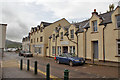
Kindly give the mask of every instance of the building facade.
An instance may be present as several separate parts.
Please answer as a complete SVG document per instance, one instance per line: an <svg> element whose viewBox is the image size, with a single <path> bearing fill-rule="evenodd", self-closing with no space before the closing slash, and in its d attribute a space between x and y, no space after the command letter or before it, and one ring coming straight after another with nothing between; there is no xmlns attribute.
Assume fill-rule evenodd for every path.
<svg viewBox="0 0 120 80"><path fill-rule="evenodd" d="M64 18L62 19L57 21L53 23L41 22L41 24L36 27L35 27L31 29L30 38L30 46L31 52L35 55L36 53L39 57L39 55L42 56L46 56L48 48L48 41L49 37L52 33L55 27L59 25L60 25L64 26L63 25L67 26L71 24Z"/></svg>
<svg viewBox="0 0 120 80"><path fill-rule="evenodd" d="M22 43L22 50L28 52L30 52L30 36L26 36L28 37L23 38Z"/></svg>

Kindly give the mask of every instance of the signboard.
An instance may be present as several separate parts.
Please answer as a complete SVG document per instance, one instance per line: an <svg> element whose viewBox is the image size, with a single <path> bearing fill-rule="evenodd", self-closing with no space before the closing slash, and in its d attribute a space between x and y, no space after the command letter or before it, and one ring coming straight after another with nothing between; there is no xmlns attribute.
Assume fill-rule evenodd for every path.
<svg viewBox="0 0 120 80"><path fill-rule="evenodd" d="M62 40L61 45L68 45L69 43L69 41L63 41Z"/></svg>
<svg viewBox="0 0 120 80"><path fill-rule="evenodd" d="M33 47L44 47L44 45L42 44L40 45L33 45Z"/></svg>
<svg viewBox="0 0 120 80"><path fill-rule="evenodd" d="M5 48L6 35L6 28L7 24L0 24L0 48Z"/></svg>

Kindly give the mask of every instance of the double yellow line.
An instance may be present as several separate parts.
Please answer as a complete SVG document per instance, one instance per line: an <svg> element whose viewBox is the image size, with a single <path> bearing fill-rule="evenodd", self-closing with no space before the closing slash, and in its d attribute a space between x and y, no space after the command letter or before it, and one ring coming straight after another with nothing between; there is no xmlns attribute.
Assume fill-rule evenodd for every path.
<svg viewBox="0 0 120 80"><path fill-rule="evenodd" d="M50 78L53 78L53 80L63 80L55 76L51 75L50 74ZM37 73L38 72L46 76L46 72L44 72L39 69L37 69ZM22 66L26 68L28 66L26 64L22 64L24 65ZM34 69L31 65L30 68L31 70L35 70ZM18 65L20 66L19 63Z"/></svg>

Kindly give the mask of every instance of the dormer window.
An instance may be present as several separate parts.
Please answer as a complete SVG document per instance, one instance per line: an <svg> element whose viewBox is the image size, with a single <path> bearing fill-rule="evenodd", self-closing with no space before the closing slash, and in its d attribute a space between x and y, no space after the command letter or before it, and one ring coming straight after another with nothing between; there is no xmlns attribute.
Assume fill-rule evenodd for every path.
<svg viewBox="0 0 120 80"><path fill-rule="evenodd" d="M63 32L61 32L61 40L63 40Z"/></svg>
<svg viewBox="0 0 120 80"><path fill-rule="evenodd" d="M43 32L43 29L41 27L40 32Z"/></svg>
<svg viewBox="0 0 120 80"><path fill-rule="evenodd" d="M92 22L93 30L95 33L97 30L97 20L96 20Z"/></svg>
<svg viewBox="0 0 120 80"><path fill-rule="evenodd" d="M53 34L53 42L55 39L55 34Z"/></svg>
<svg viewBox="0 0 120 80"><path fill-rule="evenodd" d="M118 15L117 17L116 15L117 27L118 28L120 28L120 15Z"/></svg>
<svg viewBox="0 0 120 80"><path fill-rule="evenodd" d="M74 39L74 30L70 30L71 38L72 39Z"/></svg>

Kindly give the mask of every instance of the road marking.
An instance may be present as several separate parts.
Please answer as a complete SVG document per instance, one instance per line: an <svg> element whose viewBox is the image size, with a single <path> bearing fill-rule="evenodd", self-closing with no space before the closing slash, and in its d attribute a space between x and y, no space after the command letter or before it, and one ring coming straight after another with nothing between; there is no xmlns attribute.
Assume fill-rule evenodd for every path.
<svg viewBox="0 0 120 80"><path fill-rule="evenodd" d="M50 78L54 78L52 79L54 80L63 80L57 77L52 75L51 75L50 74ZM37 69L38 72L46 76L46 72L44 72L39 69ZM23 64L23 68L26 68L28 66L25 64ZM34 68L30 66L30 69L34 70ZM18 64L19 66L21 65L19 64ZM55 79L55 78L56 78L57 79Z"/></svg>

